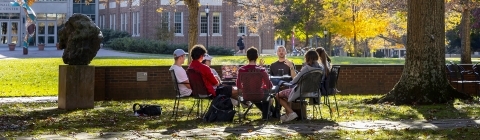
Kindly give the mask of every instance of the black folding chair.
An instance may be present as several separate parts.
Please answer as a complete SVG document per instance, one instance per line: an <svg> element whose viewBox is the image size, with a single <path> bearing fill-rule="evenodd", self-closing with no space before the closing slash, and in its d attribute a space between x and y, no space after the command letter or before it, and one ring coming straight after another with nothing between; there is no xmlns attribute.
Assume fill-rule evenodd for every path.
<svg viewBox="0 0 480 140"><path fill-rule="evenodd" d="M300 116L303 116L303 107L305 102L306 104L306 99L311 99L315 100L320 101L321 93L320 94L321 84L324 75L324 71L320 69L316 70L313 70L300 76L300 80L296 83L293 84L298 84L297 87L300 93L300 97L299 97L292 102L300 102L301 109L300 114L301 112ZM315 119L315 114L316 106L319 106L319 104L315 104L310 102L309 105L312 105L314 109L313 110L313 116ZM320 108L317 109L321 116L321 113ZM301 120L305 119L304 117L300 117Z"/></svg>
<svg viewBox="0 0 480 140"><path fill-rule="evenodd" d="M333 96L334 98L337 115L339 116L338 103L337 105L336 94L337 92L341 92L336 88L339 72L340 74L340 66L333 66L329 74L323 83L322 87L322 91L324 98L324 103L328 108L329 106L330 117L332 117L332 111L330 99L330 96Z"/></svg>
<svg viewBox="0 0 480 140"><path fill-rule="evenodd" d="M274 93L271 93L271 87L267 87L267 89L263 89L263 85L269 85L269 83L264 83L263 78L263 76L269 76L264 72L258 71L255 69L251 69L247 72L242 72L241 76L237 78L239 78L239 84L243 86L242 87L241 90L239 87L239 105L241 101L242 102L246 102L248 101L252 102L244 113L243 118L246 119L246 117L249 111L255 102L256 103L260 103L267 102L268 104L267 113L271 112L273 110L270 110L271 106L270 100L274 98ZM242 117L240 113L239 112L239 116L240 122ZM267 118L266 116L267 121L268 121L270 114L267 114ZM266 81L264 82L270 82L270 80ZM239 107L241 113L241 107Z"/></svg>
<svg viewBox="0 0 480 140"><path fill-rule="evenodd" d="M195 106L197 107L197 117L203 117L203 116L206 111L203 111L203 100L207 99L209 100L211 99L207 89L205 86L201 73L193 69L187 69L187 75L190 82L190 85L192 90L192 94L191 96L196 99L193 106L188 115L189 117Z"/></svg>
<svg viewBox="0 0 480 140"><path fill-rule="evenodd" d="M181 97L182 98L188 98L191 96L182 97L180 93L179 86L181 84L185 84L183 83L179 83L176 77L174 69L170 69L172 70L169 70L171 75L173 84L174 84L173 86L176 93L174 105L172 115L171 117L175 119L176 120L177 120L179 107Z"/></svg>

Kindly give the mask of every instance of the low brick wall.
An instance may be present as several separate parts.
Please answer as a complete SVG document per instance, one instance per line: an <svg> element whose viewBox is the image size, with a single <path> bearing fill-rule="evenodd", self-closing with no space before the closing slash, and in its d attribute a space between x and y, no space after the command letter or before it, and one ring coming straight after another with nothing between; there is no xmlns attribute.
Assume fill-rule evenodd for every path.
<svg viewBox="0 0 480 140"><path fill-rule="evenodd" d="M175 94L173 88L171 77L168 70L170 66L97 66L95 72L95 101L108 100L122 100L145 99L153 99L174 98ZM337 88L342 92L339 94L384 94L390 91L399 79L403 70L403 65L339 65L341 68ZM137 72L147 72L147 81L137 81ZM469 93L475 93L475 84L465 84L465 91ZM476 78L472 75L468 75L466 79L474 80ZM221 66L211 66L220 72ZM471 65L464 66L467 70L471 70Z"/></svg>

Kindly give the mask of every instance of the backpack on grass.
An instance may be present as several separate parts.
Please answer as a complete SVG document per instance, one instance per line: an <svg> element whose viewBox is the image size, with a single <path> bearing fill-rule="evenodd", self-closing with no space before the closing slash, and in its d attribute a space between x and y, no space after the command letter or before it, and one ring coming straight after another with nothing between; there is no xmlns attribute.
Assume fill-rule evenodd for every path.
<svg viewBox="0 0 480 140"><path fill-rule="evenodd" d="M157 116L162 114L162 107L158 105L145 105L147 104L141 105L137 103L136 102L133 106L133 110L135 114L137 114L141 116L144 115L153 116ZM139 106L139 109L137 109L137 106Z"/></svg>
<svg viewBox="0 0 480 140"><path fill-rule="evenodd" d="M220 94L215 97L211 103L211 104L207 112L204 117L204 120L207 122L232 122L236 112L237 111L233 110L233 105L231 101L230 97L226 96L227 95Z"/></svg>

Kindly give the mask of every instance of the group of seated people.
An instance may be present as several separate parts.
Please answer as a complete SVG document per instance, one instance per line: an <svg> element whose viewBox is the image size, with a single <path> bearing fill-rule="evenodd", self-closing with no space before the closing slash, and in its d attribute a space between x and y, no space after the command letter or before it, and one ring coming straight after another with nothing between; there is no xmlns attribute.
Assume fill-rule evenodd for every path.
<svg viewBox="0 0 480 140"><path fill-rule="evenodd" d="M285 47L279 46L276 52L278 60L270 65L268 70L264 65L265 61L261 58L258 64L257 61L259 54L257 49L253 47L247 48L246 55L249 63L239 68L237 77L241 77L243 73L252 71L260 72L263 85L261 87L265 89L271 89L274 85L279 88L272 90L279 93L275 95L276 101L276 105L269 108L268 107L271 102L254 103L262 112L262 120L268 117L279 118L283 122L287 122L296 119L298 116L292 109L287 102L295 99L289 99L290 94L300 94L295 85L300 79L301 75L305 74L313 70L323 70L325 77L329 74L331 67L331 61L324 48L319 48L307 51L302 69L297 73L294 63L286 58L287 52ZM221 84L221 79L218 74L214 69L209 67L212 59L212 57L208 55L206 49L201 45L195 45L192 49L190 53L192 61L188 68L195 70L201 74L206 88L211 97L221 94L229 95L233 100L238 100L238 90L237 90L231 86ZM189 81L185 70L181 67L185 60L185 57L187 53L180 49L178 49L173 52L175 63L170 67L174 70L178 83L184 83L179 85L179 89L181 96L190 96L192 92L189 83L194 81ZM269 76L282 76L287 75L291 77L290 81L275 80L271 81ZM242 89L243 87L238 78L236 82L237 89ZM286 113L282 116L280 116L281 107L284 107ZM286 82L294 85L292 86L283 86L281 85ZM246 102L242 102L243 104L247 104Z"/></svg>

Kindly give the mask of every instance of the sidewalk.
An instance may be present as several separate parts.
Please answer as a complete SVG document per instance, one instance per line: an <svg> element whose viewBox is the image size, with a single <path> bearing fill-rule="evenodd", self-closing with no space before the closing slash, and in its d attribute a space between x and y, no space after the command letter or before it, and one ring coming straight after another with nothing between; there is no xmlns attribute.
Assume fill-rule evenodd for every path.
<svg viewBox="0 0 480 140"><path fill-rule="evenodd" d="M44 51L39 51L37 47L29 47L28 55L23 55L23 49L22 47L18 47L13 51L9 51L7 46L3 48L0 48L0 59L9 59L30 58L61 58L63 54L63 50L57 50L56 47L46 47L45 46ZM112 50L103 49L101 48L97 53L96 57L107 57L111 56L122 57L140 57L145 55L143 55L126 53Z"/></svg>
<svg viewBox="0 0 480 140"><path fill-rule="evenodd" d="M201 128L186 130L168 130L168 129L149 131L133 131L133 130L121 132L108 132L86 133L82 133L72 134L68 136L52 135L41 135L37 137L18 137L15 139L114 139L161 139L184 138L220 139L224 138L230 135L233 135L241 137L260 136L284 136L300 134L313 134L329 132L334 132L338 130L356 130L360 131L373 130L398 130L407 129L411 130L416 129L447 129L467 127L474 128L480 128L480 120L456 119L450 119L448 120L424 121L365 121L343 122L334 123L298 124L273 125L257 126L243 126L227 127L205 128Z"/></svg>
<svg viewBox="0 0 480 140"><path fill-rule="evenodd" d="M281 136L301 134L313 134L329 132L334 132L340 130L356 130L360 131L375 130L382 130L425 129L431 129L436 130L441 129L464 128L473 128L480 129L480 119L475 120L469 119L446 119L444 120L422 121L417 120L395 121L380 120L374 121L359 121L323 123L307 123L303 122L296 124L267 125L261 126L238 126L236 124L226 127L204 128L200 128L184 130L173 130L169 129L138 131L129 130L121 132L107 132L85 133L70 134L69 136L51 135L46 135L22 137L17 137L14 139L114 139L149 139L153 138L158 139L187 138L217 139L221 139L231 135L243 137L256 136ZM0 98L0 104L18 102L56 102L58 97L52 96L50 97L26 97L4 98Z"/></svg>

